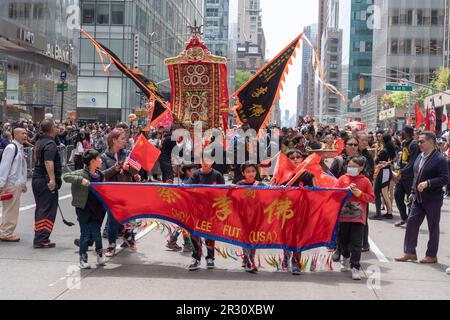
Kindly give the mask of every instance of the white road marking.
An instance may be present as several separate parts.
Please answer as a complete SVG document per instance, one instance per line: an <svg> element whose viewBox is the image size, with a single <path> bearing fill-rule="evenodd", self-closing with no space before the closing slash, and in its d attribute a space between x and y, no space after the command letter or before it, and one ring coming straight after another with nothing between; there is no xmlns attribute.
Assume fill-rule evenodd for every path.
<svg viewBox="0 0 450 320"><path fill-rule="evenodd" d="M390 262L386 257L381 251L375 243L371 238L369 238L369 242L371 249L371 250L376 256L379 261L383 263L388 263Z"/></svg>

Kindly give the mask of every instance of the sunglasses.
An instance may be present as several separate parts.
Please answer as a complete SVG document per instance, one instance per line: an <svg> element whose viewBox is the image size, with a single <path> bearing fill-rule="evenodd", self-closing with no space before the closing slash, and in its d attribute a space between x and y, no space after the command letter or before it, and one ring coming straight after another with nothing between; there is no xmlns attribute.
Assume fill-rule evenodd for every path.
<svg viewBox="0 0 450 320"><path fill-rule="evenodd" d="M360 145L356 144L347 144L347 146L352 147L357 147Z"/></svg>
<svg viewBox="0 0 450 320"><path fill-rule="evenodd" d="M303 159L303 157L299 156L293 156L288 158L291 160L296 160Z"/></svg>

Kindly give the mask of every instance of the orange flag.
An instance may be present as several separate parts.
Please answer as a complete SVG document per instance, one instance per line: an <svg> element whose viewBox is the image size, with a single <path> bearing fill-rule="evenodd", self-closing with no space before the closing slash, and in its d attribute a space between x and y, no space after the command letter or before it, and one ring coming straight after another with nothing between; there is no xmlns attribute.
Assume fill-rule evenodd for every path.
<svg viewBox="0 0 450 320"><path fill-rule="evenodd" d="M130 155L131 159L137 162L141 165L143 169L149 172L151 171L158 160L161 153L159 149L155 147L142 135L141 135L138 140Z"/></svg>

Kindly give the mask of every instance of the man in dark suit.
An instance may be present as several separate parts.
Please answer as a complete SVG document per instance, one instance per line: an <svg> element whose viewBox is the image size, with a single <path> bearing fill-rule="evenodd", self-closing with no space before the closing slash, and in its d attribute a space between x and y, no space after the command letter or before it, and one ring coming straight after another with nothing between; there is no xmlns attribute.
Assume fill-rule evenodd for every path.
<svg viewBox="0 0 450 320"><path fill-rule="evenodd" d="M419 144L422 154L419 156L414 165L414 178L411 196L412 206L411 213L408 219L404 247L404 255L395 260L399 262L416 261L417 259L416 249L419 231L425 217L427 218L429 233L428 249L425 258L419 262L426 264L433 264L437 263L437 256L439 244L440 230L439 226L441 214L441 209L443 205L444 193L443 188L449 183L449 170L446 159L437 149L435 133L430 132L423 132L419 138Z"/></svg>

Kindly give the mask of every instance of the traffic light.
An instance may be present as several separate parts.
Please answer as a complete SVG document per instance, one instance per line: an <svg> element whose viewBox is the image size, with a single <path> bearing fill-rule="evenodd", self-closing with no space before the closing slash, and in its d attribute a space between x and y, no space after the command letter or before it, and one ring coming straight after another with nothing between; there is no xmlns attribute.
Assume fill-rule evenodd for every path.
<svg viewBox="0 0 450 320"><path fill-rule="evenodd" d="M364 92L365 90L365 80L364 78L360 78L360 83L359 88L360 92Z"/></svg>

